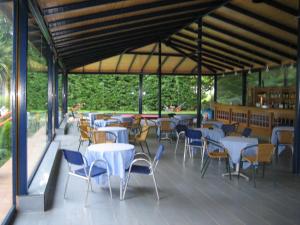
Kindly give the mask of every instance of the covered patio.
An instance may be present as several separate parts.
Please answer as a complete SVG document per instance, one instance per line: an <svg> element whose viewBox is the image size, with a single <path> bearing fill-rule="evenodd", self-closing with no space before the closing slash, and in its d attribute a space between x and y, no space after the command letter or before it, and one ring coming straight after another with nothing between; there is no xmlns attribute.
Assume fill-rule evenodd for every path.
<svg viewBox="0 0 300 225"><path fill-rule="evenodd" d="M4 56L0 55L1 80L0 137L0 197L5 203L0 205L0 224L201 224L298 224L300 219L297 211L300 205L300 139L300 82L300 1L290 0L161 0L126 1L114 0L101 1L75 0L50 1L42 0L16 0L0 2L1 45L8 47L3 49ZM100 178L91 180L93 190L87 190L86 182L68 176L67 154L78 154L90 171L75 175L87 178L88 183L94 165ZM143 153L148 167L135 164L136 153ZM270 149L268 159L261 160L259 154L265 146ZM108 190L110 177L112 190L111 199ZM93 160L104 160L101 165ZM65 192L65 184L69 181L69 185Z"/></svg>

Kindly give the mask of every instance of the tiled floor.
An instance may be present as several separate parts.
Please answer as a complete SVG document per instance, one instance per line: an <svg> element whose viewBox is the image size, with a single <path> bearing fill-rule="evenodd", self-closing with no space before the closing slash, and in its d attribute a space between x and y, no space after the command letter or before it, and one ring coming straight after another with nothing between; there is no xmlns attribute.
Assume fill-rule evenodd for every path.
<svg viewBox="0 0 300 225"><path fill-rule="evenodd" d="M185 166L182 161L182 151L178 151L177 155L174 155L174 144L166 143L166 151L158 167L156 177L158 182L161 198L160 202L156 201L151 177L133 175L124 201L119 200L119 188L118 179L113 179L113 199L109 198L108 190L95 186L96 192L90 194L88 207L84 208L84 196L86 188L86 183L75 179L71 180L66 200L63 196L63 190L67 171L66 162L62 161L54 202L53 208L46 212L19 213L14 224L21 225L31 225L35 224L44 225L72 225L81 224L114 225L118 224L127 225L193 225L226 224L230 225L241 224L261 225L272 224L284 225L291 224L300 224L300 177L293 176L287 169L290 164L284 164L282 159L280 164L276 169L276 178L277 184L275 188L268 170L265 179L258 178L256 190L248 181L235 179L230 180L221 176L225 167L224 162L214 161L209 168L203 180L200 176L200 161L199 157L187 161ZM56 139L62 139L62 147L75 149L78 145L78 133L74 133L74 128L70 134ZM149 144L153 153L158 143L153 137ZM182 144L179 149L183 149Z"/></svg>

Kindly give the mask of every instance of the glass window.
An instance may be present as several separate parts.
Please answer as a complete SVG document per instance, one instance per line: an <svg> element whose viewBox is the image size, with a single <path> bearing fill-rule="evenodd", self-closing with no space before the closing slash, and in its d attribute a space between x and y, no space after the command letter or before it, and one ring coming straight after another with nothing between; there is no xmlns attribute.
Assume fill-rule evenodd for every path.
<svg viewBox="0 0 300 225"><path fill-rule="evenodd" d="M283 87L284 85L284 69L283 67L279 67L277 68L273 68L268 71L264 70L262 70L262 87Z"/></svg>
<svg viewBox="0 0 300 225"><path fill-rule="evenodd" d="M58 75L58 116L59 120L58 118L59 123L61 122L63 118L62 107L62 98L63 100L62 96L63 92L62 94L62 75L60 72Z"/></svg>
<svg viewBox="0 0 300 225"><path fill-rule="evenodd" d="M233 75L235 74L227 74L227 75L219 77L218 78L218 82L217 86L218 88L217 95L217 99L219 103L235 105L241 105L242 103L242 78L241 74Z"/></svg>
<svg viewBox="0 0 300 225"><path fill-rule="evenodd" d="M163 109L162 113L166 113L175 112L176 114L181 113L188 113L195 114L196 106L196 79L192 76L162 76L162 103Z"/></svg>
<svg viewBox="0 0 300 225"><path fill-rule="evenodd" d="M89 74L80 75L68 74L68 106L70 107L81 102L82 106L81 110L86 111L96 111L106 113L138 113L138 87L139 77L131 75L87 75Z"/></svg>
<svg viewBox="0 0 300 225"><path fill-rule="evenodd" d="M144 75L143 78L143 114L157 114L158 112L158 76L156 75Z"/></svg>
<svg viewBox="0 0 300 225"><path fill-rule="evenodd" d="M47 132L48 114L48 70L46 56L47 45L33 18L29 14L28 26L29 24L28 41L28 57L27 62L28 66L27 81L27 153L28 163L27 161L28 178L31 177L46 148L48 141Z"/></svg>
<svg viewBox="0 0 300 225"><path fill-rule="evenodd" d="M12 70L12 64L13 38L12 11L13 6L12 1L7 1L3 2L0 2L0 71L0 200L0 225L9 210L13 206L12 183L12 171L11 148L11 139L10 135L11 129L11 116L10 93L10 81Z"/></svg>
<svg viewBox="0 0 300 225"><path fill-rule="evenodd" d="M287 86L294 86L295 88L296 80L296 67L294 66L290 66L286 68L287 70Z"/></svg>
<svg viewBox="0 0 300 225"><path fill-rule="evenodd" d="M254 87L258 87L259 83L259 72L252 72L251 74L247 74L247 98L246 102L247 101L246 105L250 105L248 106L255 104L252 101L252 91Z"/></svg>

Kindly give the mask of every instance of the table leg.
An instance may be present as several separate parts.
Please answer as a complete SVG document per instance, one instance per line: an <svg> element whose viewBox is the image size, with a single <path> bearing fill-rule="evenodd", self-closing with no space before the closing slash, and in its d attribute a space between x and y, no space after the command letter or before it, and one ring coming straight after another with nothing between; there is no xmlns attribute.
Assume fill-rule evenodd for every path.
<svg viewBox="0 0 300 225"><path fill-rule="evenodd" d="M238 175L243 178L247 180L248 181L249 181L249 177L242 173L239 174L239 167L240 169L239 163L236 163L235 169L236 170L232 172L231 175L232 176L238 176ZM224 173L222 174L223 178L225 176L229 176L229 173Z"/></svg>

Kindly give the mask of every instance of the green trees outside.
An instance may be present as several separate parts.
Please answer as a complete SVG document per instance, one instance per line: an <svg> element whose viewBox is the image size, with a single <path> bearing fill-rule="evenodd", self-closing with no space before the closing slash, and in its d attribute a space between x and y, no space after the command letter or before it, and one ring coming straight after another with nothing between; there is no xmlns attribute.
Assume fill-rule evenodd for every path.
<svg viewBox="0 0 300 225"><path fill-rule="evenodd" d="M69 93L68 100L69 107L77 103L84 103L83 110L92 111L131 112L138 112L138 94L139 76L135 75L90 75L86 74L78 75L69 74L68 77L68 89ZM162 76L162 105L166 107L171 106L177 106L182 105L182 109L186 111L190 111L194 112L196 108L196 78L192 76ZM143 82L143 113L152 112L156 113L158 108L157 101L158 79L156 75L145 75ZM202 95L204 107L208 107L208 104L212 97L210 89L211 90L213 86L213 79L209 77L203 77Z"/></svg>

